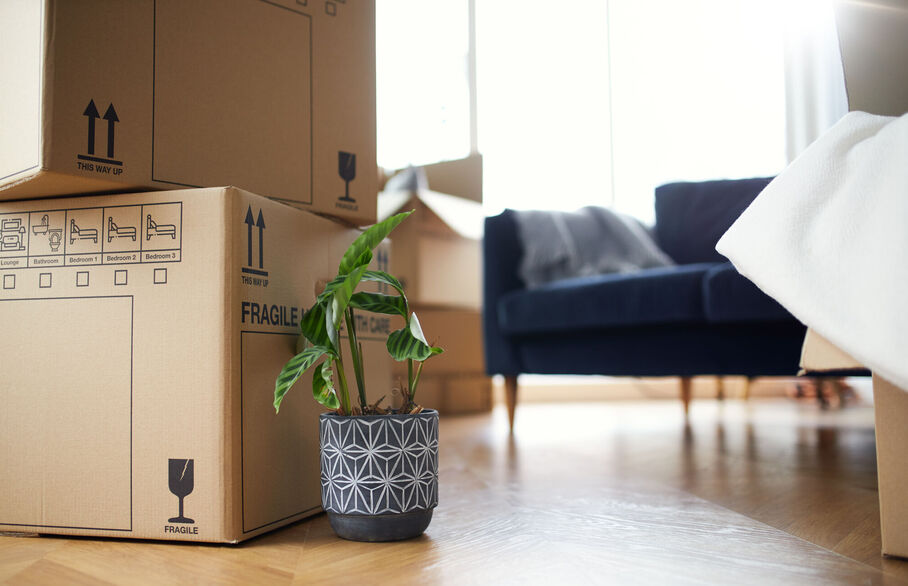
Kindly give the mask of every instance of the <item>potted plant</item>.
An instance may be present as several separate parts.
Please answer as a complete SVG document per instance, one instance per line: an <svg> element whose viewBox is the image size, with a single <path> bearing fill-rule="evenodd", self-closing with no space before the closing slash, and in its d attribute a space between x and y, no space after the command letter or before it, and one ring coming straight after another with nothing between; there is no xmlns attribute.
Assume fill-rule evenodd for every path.
<svg viewBox="0 0 908 586"><path fill-rule="evenodd" d="M368 270L374 249L410 212L402 212L367 229L349 246L339 264L337 276L328 283L301 320L297 355L287 362L275 382L274 405L277 412L288 390L311 368L313 398L332 411L320 415L319 425L322 505L335 532L343 538L361 541L391 541L420 536L428 525L437 502L437 482L438 412L420 407L414 399L425 360L444 351L428 343L415 313L411 312L401 282L387 272ZM357 339L354 314L355 310L403 316L404 327L389 334L386 346L393 360L408 362L408 381L401 387L402 405L396 409L380 407L382 400L368 404L361 343ZM386 284L397 293L393 295L356 290L363 281ZM342 355L342 333L344 327L352 364L346 364ZM353 405L348 369L352 369L359 405Z"/></svg>

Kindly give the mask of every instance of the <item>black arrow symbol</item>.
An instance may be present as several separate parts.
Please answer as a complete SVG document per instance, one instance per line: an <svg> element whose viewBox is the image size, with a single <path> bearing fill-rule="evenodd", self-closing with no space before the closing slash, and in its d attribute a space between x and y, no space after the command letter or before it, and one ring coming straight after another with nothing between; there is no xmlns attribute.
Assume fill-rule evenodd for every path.
<svg viewBox="0 0 908 586"><path fill-rule="evenodd" d="M108 132L107 153L108 158L114 158L114 124L119 121L116 112L112 103L111 103L105 113L103 119L107 120L108 125L107 128Z"/></svg>
<svg viewBox="0 0 908 586"><path fill-rule="evenodd" d="M248 233L247 231L248 255L248 266L252 266L252 231L254 224L254 218L251 210L251 206L249 206L244 222L247 224Z"/></svg>
<svg viewBox="0 0 908 586"><path fill-rule="evenodd" d="M259 229L259 269L263 268L263 230L266 228L262 212L260 209L256 223L256 225Z"/></svg>
<svg viewBox="0 0 908 586"><path fill-rule="evenodd" d="M99 113L92 98L83 113L83 115L88 117L88 136L87 153L91 155L95 155L95 120L100 117Z"/></svg>

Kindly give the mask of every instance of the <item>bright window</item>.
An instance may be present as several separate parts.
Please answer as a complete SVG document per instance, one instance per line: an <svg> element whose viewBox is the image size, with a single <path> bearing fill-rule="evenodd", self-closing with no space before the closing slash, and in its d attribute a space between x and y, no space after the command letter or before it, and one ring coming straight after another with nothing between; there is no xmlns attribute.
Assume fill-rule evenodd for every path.
<svg viewBox="0 0 908 586"><path fill-rule="evenodd" d="M468 0L378 0L376 8L377 112L378 164L391 169L465 157L470 151L470 120L467 60L469 40Z"/></svg>
<svg viewBox="0 0 908 586"><path fill-rule="evenodd" d="M780 31L765 3L757 0L576 0L566 4L541 0L475 0L479 149L484 157L484 194L488 214L504 208L573 209L585 205L609 205L651 222L655 187L668 181L763 176L778 173L785 165L785 117L784 72ZM461 157L469 153L469 0L378 0L378 118L379 164L392 168Z"/></svg>

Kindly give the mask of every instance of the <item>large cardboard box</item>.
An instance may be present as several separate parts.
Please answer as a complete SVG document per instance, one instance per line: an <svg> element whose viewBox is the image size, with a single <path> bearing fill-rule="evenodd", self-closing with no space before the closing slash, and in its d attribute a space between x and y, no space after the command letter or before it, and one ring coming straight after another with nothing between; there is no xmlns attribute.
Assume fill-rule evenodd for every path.
<svg viewBox="0 0 908 586"><path fill-rule="evenodd" d="M876 441L882 541L882 554L908 558L908 491L904 490L908 482L908 466L904 457L905 447L908 443L908 428L904 425L908 414L908 390L901 389L874 373L873 382ZM811 329L809 329L802 349L801 366L805 372L819 372L861 369L860 363Z"/></svg>
<svg viewBox="0 0 908 586"><path fill-rule="evenodd" d="M339 216L359 225L374 222L376 215L374 0L347 2L302 2L298 0L82 0L75 2L48 0L3 0L0 11L0 200L11 200L73 194L224 185L235 185L321 213Z"/></svg>
<svg viewBox="0 0 908 586"><path fill-rule="evenodd" d="M442 415L484 412L492 409L492 380L485 374L481 316L479 310L448 308L426 308L418 306L414 308L428 341L445 349L443 354L433 357L425 364L418 388L418 403L438 410ZM407 367L405 362L392 362L392 373L394 385L398 386L407 380ZM391 320L391 329L400 329L404 323L402 318L396 317Z"/></svg>
<svg viewBox="0 0 908 586"><path fill-rule="evenodd" d="M379 220L403 210L415 210L414 214L393 233L393 246L395 262L395 273L405 286L409 300L414 304L431 307L450 307L480 309L482 300L481 257L481 242L484 218L481 204L466 199L428 190L383 192L379 197Z"/></svg>
<svg viewBox="0 0 908 586"><path fill-rule="evenodd" d="M317 284L333 278L339 258L358 232L326 219L231 187L0 203L0 325L0 530L99 536L237 542L320 511L317 415L323 410L311 397L311 378L305 376L286 398L278 416L272 407L274 378L295 351L300 316L314 302ZM388 319L378 316L359 327L373 400L387 388L391 361L384 347ZM386 268L387 248L377 255L376 268Z"/></svg>

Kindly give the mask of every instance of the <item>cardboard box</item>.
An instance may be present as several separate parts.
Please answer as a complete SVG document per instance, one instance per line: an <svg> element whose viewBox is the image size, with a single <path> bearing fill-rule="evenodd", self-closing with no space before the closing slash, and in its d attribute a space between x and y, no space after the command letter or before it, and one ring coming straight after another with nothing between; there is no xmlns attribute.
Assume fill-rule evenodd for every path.
<svg viewBox="0 0 908 586"><path fill-rule="evenodd" d="M480 311L467 309L443 309L414 307L428 341L445 349L444 353L427 361L417 390L419 403L427 407L438 409L441 414L471 413L489 411L492 406L492 379L485 374L481 317ZM400 381L407 381L407 365L402 362L392 362L393 385L400 387ZM403 318L396 317L391 320L391 329L403 328Z"/></svg>
<svg viewBox="0 0 908 586"><path fill-rule="evenodd" d="M358 232L327 219L231 187L0 203L0 320L2 324L0 380L0 530L97 536L237 542L321 511L317 415L324 409L311 398L311 375L305 375L284 401L279 416L272 409L274 379L295 350L300 316L314 302L317 284L333 278L339 258ZM383 344L390 324L381 315L359 328L373 400L387 389L391 363ZM377 255L376 268L386 268L387 248Z"/></svg>
<svg viewBox="0 0 908 586"><path fill-rule="evenodd" d="M908 56L908 36L904 33L908 25L908 8L903 0L882 0L871 2L860 0L840 0L832 4L841 53L849 111L862 111L878 115L899 116L908 111L908 79L901 75L892 75L891 71L901 71Z"/></svg>
<svg viewBox="0 0 908 586"><path fill-rule="evenodd" d="M469 374L425 374L421 377L417 392L417 403L432 408L437 409L442 416L451 415L462 415L488 412L492 409L493 399L491 378L481 373Z"/></svg>
<svg viewBox="0 0 908 586"><path fill-rule="evenodd" d="M351 2L303 2L296 0L193 0L82 0L78 2L3 0L0 9L0 97L0 201L75 194L224 185L235 185L361 225L375 222L377 188L375 122L374 0Z"/></svg>
<svg viewBox="0 0 908 586"><path fill-rule="evenodd" d="M908 443L908 428L904 425L908 414L908 390L902 389L875 374L873 381L878 480L881 520L882 554L908 558L908 492L904 489L908 481L908 470L903 451ZM862 368L860 363L811 329L807 333L802 351L801 366L805 372L843 371Z"/></svg>
<svg viewBox="0 0 908 586"><path fill-rule="evenodd" d="M424 171L429 188L437 192L454 195L481 203L483 199L483 159L481 154L475 153L464 158L425 165L422 167Z"/></svg>
<svg viewBox="0 0 908 586"><path fill-rule="evenodd" d="M396 275L405 286L408 298L413 304L434 307L452 307L480 309L482 300L481 259L481 242L484 217L481 204L461 198L428 190L415 192L384 192L379 197L379 220L383 219L400 211L414 209L415 213L397 228L393 235L393 245Z"/></svg>
<svg viewBox="0 0 908 586"><path fill-rule="evenodd" d="M427 308L412 304L428 341L445 349L443 354L433 357L426 363L425 372L433 375L467 373L481 373L485 372L481 315L478 310L466 309ZM396 315L391 321L392 330L404 327L404 320ZM404 363L393 362L394 368L405 372L406 368ZM398 260L395 256L395 267Z"/></svg>

